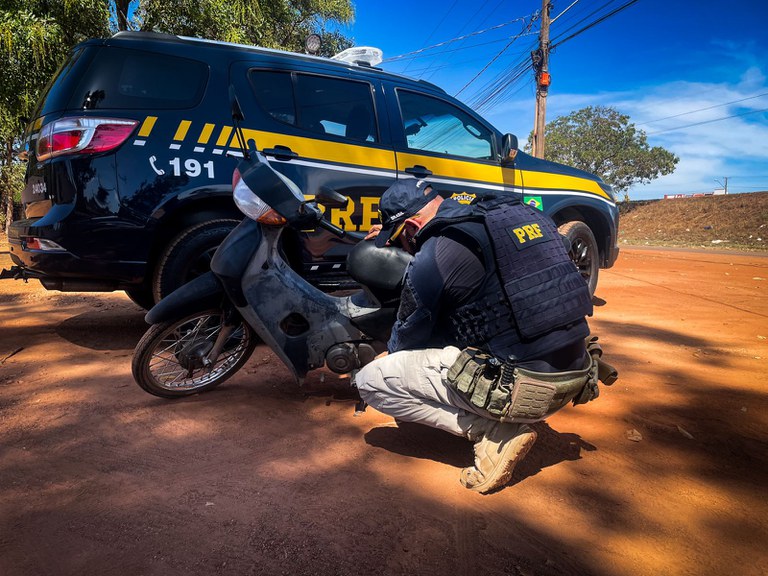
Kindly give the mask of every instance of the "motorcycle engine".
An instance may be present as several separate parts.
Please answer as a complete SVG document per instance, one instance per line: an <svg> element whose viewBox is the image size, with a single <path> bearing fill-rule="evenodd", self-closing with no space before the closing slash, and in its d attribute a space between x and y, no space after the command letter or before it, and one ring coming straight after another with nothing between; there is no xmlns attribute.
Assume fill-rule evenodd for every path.
<svg viewBox="0 0 768 576"><path fill-rule="evenodd" d="M329 369L338 374L346 374L372 361L376 355L374 348L370 344L362 343L357 346L351 343L341 343L333 346L326 352L326 363Z"/></svg>

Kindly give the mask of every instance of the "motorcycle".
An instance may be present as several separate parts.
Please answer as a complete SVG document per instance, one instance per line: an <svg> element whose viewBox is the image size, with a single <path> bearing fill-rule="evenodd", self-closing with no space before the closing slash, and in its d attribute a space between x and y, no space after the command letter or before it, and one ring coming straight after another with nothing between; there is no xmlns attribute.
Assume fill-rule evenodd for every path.
<svg viewBox="0 0 768 576"><path fill-rule="evenodd" d="M396 316L405 269L412 257L398 248L376 248L373 242L359 241L347 257L348 274L362 287L349 295L324 294L294 270L281 253L281 236L289 228L299 231L320 228L342 238L348 233L325 219L321 207L345 207L349 199L335 191L324 187L308 200L295 183L274 169L251 141L246 144L240 124L244 118L237 99L231 91L233 121L242 150L242 158L233 175L234 202L246 218L227 236L213 256L210 271L180 287L157 304L144 317L151 326L133 351L132 370L135 381L147 392L168 399L209 391L231 377L246 363L259 340L268 345L287 366L301 385L309 371L325 367L338 374L352 374L384 351ZM364 234L355 234L361 241Z"/></svg>

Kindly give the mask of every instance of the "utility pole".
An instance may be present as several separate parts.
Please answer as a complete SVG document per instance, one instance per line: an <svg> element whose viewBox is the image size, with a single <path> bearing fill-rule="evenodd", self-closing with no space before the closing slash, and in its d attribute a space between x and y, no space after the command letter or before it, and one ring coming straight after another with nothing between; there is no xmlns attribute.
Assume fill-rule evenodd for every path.
<svg viewBox="0 0 768 576"><path fill-rule="evenodd" d="M545 142L546 100L551 79L548 68L549 58L549 43L550 13L552 5L550 0L542 0L542 15L538 49L531 53L536 81L536 102L532 148L533 156L544 159Z"/></svg>
<svg viewBox="0 0 768 576"><path fill-rule="evenodd" d="M725 183L718 181L720 180L715 180L716 182L722 186L724 190L724 194L728 195L728 178L726 175L724 178L723 176L724 182Z"/></svg>

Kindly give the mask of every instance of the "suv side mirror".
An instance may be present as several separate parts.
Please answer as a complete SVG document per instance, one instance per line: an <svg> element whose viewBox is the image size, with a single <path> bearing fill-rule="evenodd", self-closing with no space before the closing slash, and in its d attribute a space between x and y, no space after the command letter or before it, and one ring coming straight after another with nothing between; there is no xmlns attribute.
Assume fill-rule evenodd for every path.
<svg viewBox="0 0 768 576"><path fill-rule="evenodd" d="M503 136L502 143L502 152L501 165L504 166L509 165L513 166L518 152L518 139L514 134L508 133Z"/></svg>

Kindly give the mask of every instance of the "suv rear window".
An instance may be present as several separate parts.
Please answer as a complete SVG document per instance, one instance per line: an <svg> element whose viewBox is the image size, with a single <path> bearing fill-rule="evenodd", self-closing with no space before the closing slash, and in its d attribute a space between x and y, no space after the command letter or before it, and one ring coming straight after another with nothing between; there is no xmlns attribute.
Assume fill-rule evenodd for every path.
<svg viewBox="0 0 768 576"><path fill-rule="evenodd" d="M207 82L208 68L204 63L179 57L128 49L106 47L99 50L74 91L67 107L71 109L174 109L190 108L199 103Z"/></svg>
<svg viewBox="0 0 768 576"><path fill-rule="evenodd" d="M62 65L43 91L34 116L35 118L61 110L66 107L72 91L72 84L76 81L80 70L87 68L89 58L87 54L93 54L94 48L77 47L73 51L68 60Z"/></svg>
<svg viewBox="0 0 768 576"><path fill-rule="evenodd" d="M371 86L364 82L330 78L316 75L262 70L251 70L250 77L256 99L262 109L276 120L319 134L326 134L364 142L377 142L378 138Z"/></svg>

